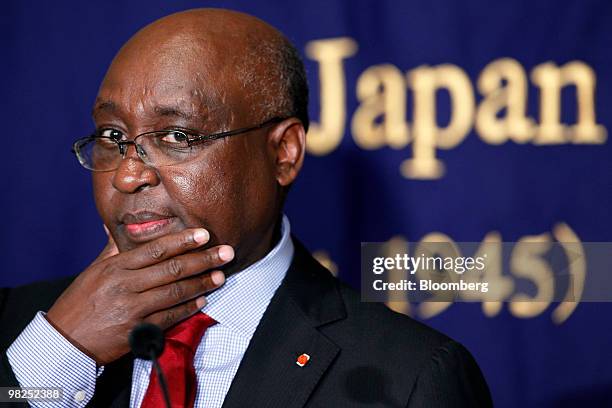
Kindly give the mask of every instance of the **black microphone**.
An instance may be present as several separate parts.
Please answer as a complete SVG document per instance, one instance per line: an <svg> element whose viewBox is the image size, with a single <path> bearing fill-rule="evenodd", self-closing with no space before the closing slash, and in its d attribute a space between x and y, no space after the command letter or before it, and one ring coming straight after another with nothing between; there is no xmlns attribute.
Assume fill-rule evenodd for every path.
<svg viewBox="0 0 612 408"><path fill-rule="evenodd" d="M130 332L129 339L129 344L134 355L139 358L152 361L155 370L159 379L165 402L166 408L171 408L167 385L163 374L158 362L158 358L162 353L164 348L165 340L163 331L156 325L148 323L143 323L138 325Z"/></svg>

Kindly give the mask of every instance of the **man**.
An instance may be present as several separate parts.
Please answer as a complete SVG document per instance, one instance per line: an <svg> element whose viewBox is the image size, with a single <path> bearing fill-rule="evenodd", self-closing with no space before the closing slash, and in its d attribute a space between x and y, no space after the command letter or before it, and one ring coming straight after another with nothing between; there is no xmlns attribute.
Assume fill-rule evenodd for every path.
<svg viewBox="0 0 612 408"><path fill-rule="evenodd" d="M221 407L436 406L491 406L488 388L474 360L461 345L405 316L391 312L382 305L360 303L359 295L333 278L290 233L289 221L282 214L283 199L302 166L308 122L306 81L303 66L294 48L278 31L254 17L226 10L204 9L173 14L142 29L120 51L107 71L94 106L95 135L75 142L74 149L82 165L92 171L96 206L109 233L109 243L98 258L76 278L4 290L0 297L2 355L0 385L63 388L62 401L29 400L33 406L74 407L142 407L164 406L159 377L149 362L129 354L128 335L137 324L148 321L166 329L166 349L160 358L173 406Z"/></svg>

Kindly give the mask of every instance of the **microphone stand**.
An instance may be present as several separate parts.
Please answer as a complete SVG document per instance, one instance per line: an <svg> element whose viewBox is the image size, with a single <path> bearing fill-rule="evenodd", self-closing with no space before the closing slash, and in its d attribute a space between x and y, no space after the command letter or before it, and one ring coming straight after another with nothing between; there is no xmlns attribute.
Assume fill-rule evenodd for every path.
<svg viewBox="0 0 612 408"><path fill-rule="evenodd" d="M134 355L139 358L146 360L151 360L154 369L159 381L159 385L161 389L166 408L171 408L170 399L166 380L159 364L158 358L163 352L165 340L163 332L158 326L148 323L141 323L134 328L130 333L129 338L129 344Z"/></svg>
<svg viewBox="0 0 612 408"><path fill-rule="evenodd" d="M150 350L150 357L154 368L160 381L160 385L165 402L166 408L171 408L171 405L168 393L168 390L164 375L158 362L157 356L155 351L152 347Z"/></svg>

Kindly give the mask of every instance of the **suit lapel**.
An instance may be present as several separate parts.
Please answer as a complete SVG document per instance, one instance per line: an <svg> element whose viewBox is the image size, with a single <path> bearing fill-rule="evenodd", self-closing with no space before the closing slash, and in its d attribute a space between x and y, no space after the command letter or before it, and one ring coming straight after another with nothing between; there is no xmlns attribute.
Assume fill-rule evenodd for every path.
<svg viewBox="0 0 612 408"><path fill-rule="evenodd" d="M272 299L252 339L226 397L223 407L227 408L251 406L294 408L303 407L322 376L340 351L339 347L316 329L321 325L330 323L346 316L344 305L336 287L336 282L329 272L314 260L303 246L294 238L296 250L292 264L283 282ZM302 368L296 364L296 358L305 352L312 358Z"/></svg>

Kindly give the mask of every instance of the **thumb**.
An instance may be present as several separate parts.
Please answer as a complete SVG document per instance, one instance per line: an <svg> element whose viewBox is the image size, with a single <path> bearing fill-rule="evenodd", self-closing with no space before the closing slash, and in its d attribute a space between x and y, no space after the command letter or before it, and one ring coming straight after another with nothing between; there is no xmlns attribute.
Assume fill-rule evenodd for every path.
<svg viewBox="0 0 612 408"><path fill-rule="evenodd" d="M105 224L103 227L107 236L108 240L106 245L98 256L93 263L97 263L113 256L120 254L118 248L109 230Z"/></svg>

